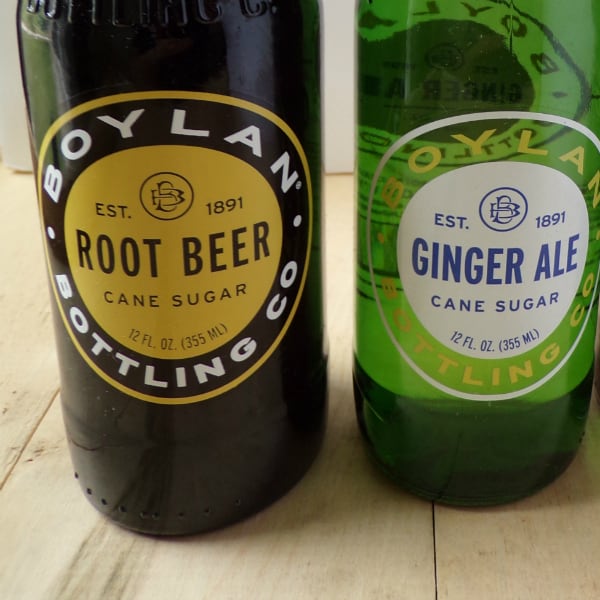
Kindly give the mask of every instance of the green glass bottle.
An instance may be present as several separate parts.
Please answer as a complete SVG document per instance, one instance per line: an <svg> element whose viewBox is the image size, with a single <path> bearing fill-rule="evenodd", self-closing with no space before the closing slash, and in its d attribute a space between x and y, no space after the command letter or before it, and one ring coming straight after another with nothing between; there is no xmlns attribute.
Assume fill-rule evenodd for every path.
<svg viewBox="0 0 600 600"><path fill-rule="evenodd" d="M221 527L255 513L288 491L304 474L320 449L326 421L326 362L321 278L320 9L316 0L23 0L19 4L19 33L24 84L29 111L40 213L54 310L63 413L75 474L85 495L97 509L122 526L152 534L187 534Z"/></svg>
<svg viewBox="0 0 600 600"><path fill-rule="evenodd" d="M500 504L532 493L557 477L571 462L584 433L592 386L594 334L596 329L600 217L600 119L598 96L600 10L593 0L578 3L577 11L561 0L479 0L475 2L447 2L439 0L360 0L357 7L358 47L357 291L354 376L356 408L360 427L375 460L392 479L417 495L454 505Z"/></svg>

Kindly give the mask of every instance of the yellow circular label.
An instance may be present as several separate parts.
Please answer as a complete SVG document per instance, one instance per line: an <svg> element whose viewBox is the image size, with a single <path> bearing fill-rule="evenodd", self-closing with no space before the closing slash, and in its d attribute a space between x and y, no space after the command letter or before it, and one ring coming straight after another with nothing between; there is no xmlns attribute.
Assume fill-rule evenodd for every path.
<svg viewBox="0 0 600 600"><path fill-rule="evenodd" d="M313 214L311 182L307 159L295 134L276 114L249 102L211 94L166 91L123 94L95 100L72 109L53 124L42 143L38 171L38 187L49 271L59 313L73 344L92 370L112 387L141 400L167 404L194 403L223 394L251 376L275 352L293 320L305 286L310 255Z"/></svg>
<svg viewBox="0 0 600 600"><path fill-rule="evenodd" d="M108 155L88 167L77 179L71 190L65 213L65 237L72 276L85 304L104 331L125 347L159 358L188 358L197 355L199 350L210 351L235 338L254 318L275 281L282 248L282 223L276 195L259 172L242 160L214 150L181 146L154 146L127 150Z"/></svg>

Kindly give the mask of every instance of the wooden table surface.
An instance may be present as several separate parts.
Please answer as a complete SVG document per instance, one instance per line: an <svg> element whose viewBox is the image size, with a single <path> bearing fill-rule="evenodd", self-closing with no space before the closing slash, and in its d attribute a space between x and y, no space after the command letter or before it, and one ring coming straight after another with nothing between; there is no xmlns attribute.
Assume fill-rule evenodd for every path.
<svg viewBox="0 0 600 600"><path fill-rule="evenodd" d="M59 388L43 258L32 175L12 173L0 164L0 481L0 600L203 600L371 599L376 600L591 600L600 598L600 416L594 402L582 450L570 468L560 479L535 496L506 506L486 509L449 509L411 496L384 480L367 460L355 421L350 374L353 291L353 178L349 175L326 178L327 288L328 331L331 353L329 428L322 452L310 472L288 495L258 515L232 527L206 535L172 539L154 539L125 531L105 520L86 501L73 478L61 421Z"/></svg>

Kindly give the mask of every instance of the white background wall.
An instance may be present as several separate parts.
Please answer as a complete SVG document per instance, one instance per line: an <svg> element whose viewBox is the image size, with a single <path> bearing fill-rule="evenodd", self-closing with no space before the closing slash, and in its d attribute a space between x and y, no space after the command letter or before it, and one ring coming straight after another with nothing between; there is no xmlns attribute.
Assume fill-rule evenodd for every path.
<svg viewBox="0 0 600 600"><path fill-rule="evenodd" d="M25 106L22 92L18 59L16 28L16 0L0 0L0 153L4 162L11 167L28 170L31 163L29 151L25 113Z"/></svg>
<svg viewBox="0 0 600 600"><path fill-rule="evenodd" d="M354 109L353 69L354 57L354 0L321 0L322 4L324 72L324 116L325 168L327 172L349 172L353 170L354 140L353 131ZM7 165L19 168L28 168L30 164L23 102L18 69L14 11L15 0L0 0L0 150Z"/></svg>
<svg viewBox="0 0 600 600"><path fill-rule="evenodd" d="M354 151L354 85L353 81L354 61L354 22L355 0L321 0L324 35L323 51L324 55L324 123L325 145L325 167L328 172L349 172L353 171Z"/></svg>

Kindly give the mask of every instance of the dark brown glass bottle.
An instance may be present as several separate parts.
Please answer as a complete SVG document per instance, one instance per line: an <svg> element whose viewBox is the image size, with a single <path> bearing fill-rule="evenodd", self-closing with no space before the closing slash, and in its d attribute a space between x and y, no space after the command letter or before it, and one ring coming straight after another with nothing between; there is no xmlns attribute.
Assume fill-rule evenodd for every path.
<svg viewBox="0 0 600 600"><path fill-rule="evenodd" d="M224 526L258 511L290 489L306 471L320 448L326 417L326 360L323 337L320 209L321 205L319 0L21 0L19 8L19 30L23 77L29 112L43 237L45 242L61 374L63 412L75 473L85 494L97 509L127 528L154 534L187 534Z"/></svg>

